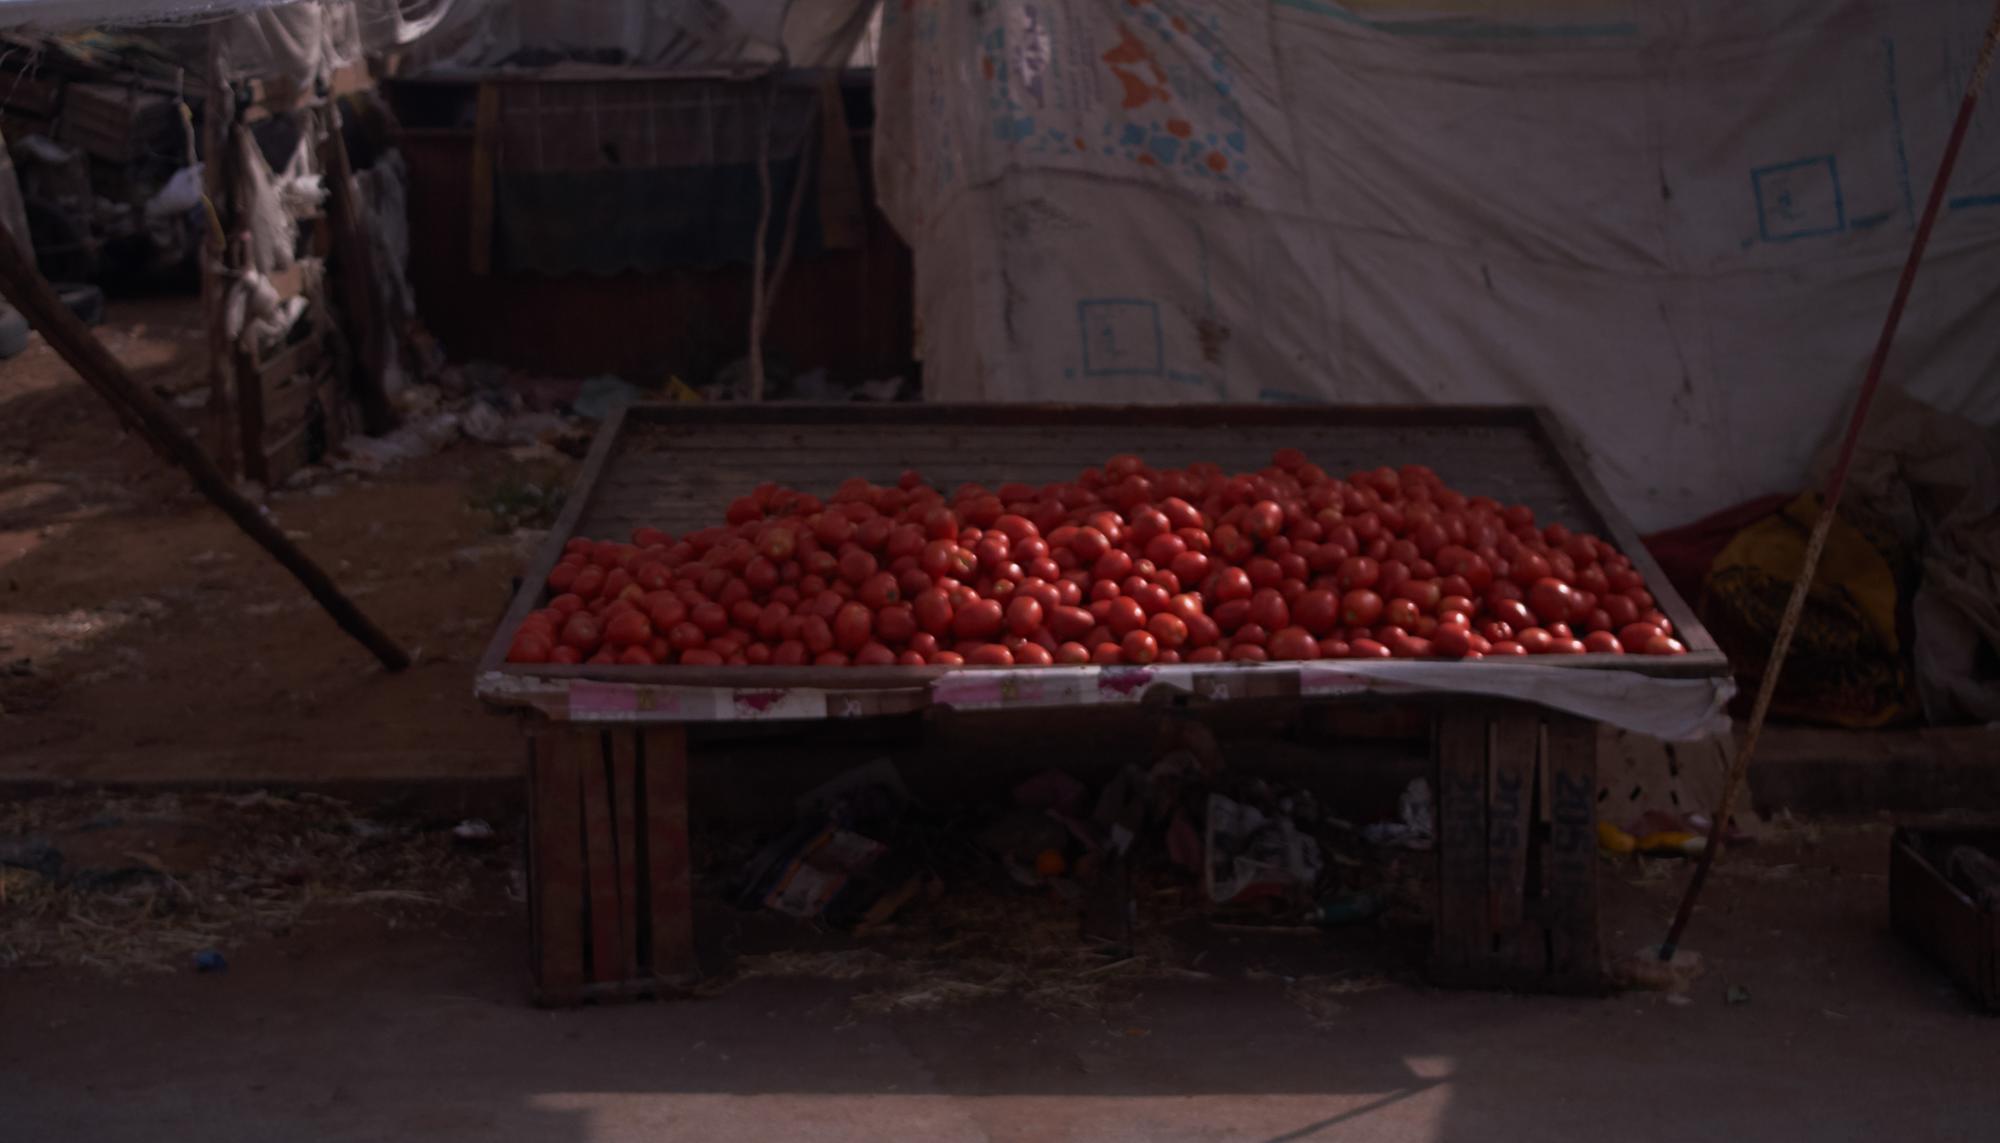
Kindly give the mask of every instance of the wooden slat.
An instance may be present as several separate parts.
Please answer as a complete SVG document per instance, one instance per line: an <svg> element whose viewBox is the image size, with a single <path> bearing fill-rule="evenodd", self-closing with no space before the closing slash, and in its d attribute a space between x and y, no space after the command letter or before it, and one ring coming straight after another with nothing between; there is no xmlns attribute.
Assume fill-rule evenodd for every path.
<svg viewBox="0 0 2000 1143"><path fill-rule="evenodd" d="M589 919L591 980L600 983L621 979L618 873L612 809L610 799L608 734L590 732L575 734L582 789L585 871Z"/></svg>
<svg viewBox="0 0 2000 1143"><path fill-rule="evenodd" d="M1601 521L1602 535L1613 542L1630 560L1646 582L1660 608L1675 625L1677 635L1692 653L1719 652L1719 647L1686 600L1680 597L1626 518L1620 513L1569 433L1547 410L1536 410L1541 436L1563 461L1563 469L1575 483L1580 495L1589 503Z"/></svg>
<svg viewBox="0 0 2000 1143"><path fill-rule="evenodd" d="M638 755L637 730L620 726L610 733L611 796L617 867L620 969L620 979L636 979L639 975L640 918L648 915L649 907L638 899L638 830L643 826L645 816L636 802Z"/></svg>
<svg viewBox="0 0 2000 1143"><path fill-rule="evenodd" d="M1488 724L1484 705L1465 704L1439 712L1436 729L1439 890L1433 945L1433 966L1445 979L1462 978L1483 961L1482 953L1487 944L1487 837L1486 820Z"/></svg>
<svg viewBox="0 0 2000 1143"><path fill-rule="evenodd" d="M618 407L606 418L572 485L562 511L554 522L533 563L524 574L521 587L481 657L478 670L483 673L499 669L503 664L513 633L527 614L538 606L545 591L548 575L562 556L567 539L576 534L578 524L588 508L626 416L626 407Z"/></svg>
<svg viewBox="0 0 2000 1143"><path fill-rule="evenodd" d="M1551 831L1547 865L1547 913L1553 975L1592 980L1602 974L1599 946L1596 871L1596 822L1598 726L1592 722L1553 713L1547 717L1546 763L1551 815Z"/></svg>
<svg viewBox="0 0 2000 1143"><path fill-rule="evenodd" d="M1526 934L1525 886L1534 782L1541 740L1541 717L1534 707L1510 706L1498 709L1492 721L1487 790L1487 895L1489 943L1486 950L1494 965L1540 969L1545 959L1541 941Z"/></svg>
<svg viewBox="0 0 2000 1143"><path fill-rule="evenodd" d="M496 84L482 83L478 90L473 152L470 167L470 207L468 211L470 272L477 276L490 273L492 265L492 247L495 224L495 177L500 115L500 90Z"/></svg>
<svg viewBox="0 0 2000 1143"><path fill-rule="evenodd" d="M530 882L537 950L536 977L538 999L544 1003L571 1003L577 999L584 984L583 948L582 847L578 769L573 745L584 738L558 728L545 728L532 739L531 820Z"/></svg>
<svg viewBox="0 0 2000 1143"><path fill-rule="evenodd" d="M672 980L689 980L699 974L694 950L687 800L687 751L685 727L676 725L645 730L641 746L645 810L645 862L650 922L650 972L655 977Z"/></svg>

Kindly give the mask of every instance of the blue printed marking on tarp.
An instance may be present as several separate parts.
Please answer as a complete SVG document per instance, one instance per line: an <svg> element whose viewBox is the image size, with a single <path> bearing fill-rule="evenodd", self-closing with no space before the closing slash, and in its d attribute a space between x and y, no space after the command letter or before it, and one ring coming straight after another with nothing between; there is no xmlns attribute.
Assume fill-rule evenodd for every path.
<svg viewBox="0 0 2000 1143"><path fill-rule="evenodd" d="M1847 228L1837 164L1833 155L1821 155L1752 169L1751 173L1760 237L1767 242L1779 242L1838 233Z"/></svg>
<svg viewBox="0 0 2000 1143"><path fill-rule="evenodd" d="M1127 122L1124 126L1119 139L1120 145L1131 146L1138 146L1146 140L1146 131L1137 124Z"/></svg>
<svg viewBox="0 0 2000 1143"><path fill-rule="evenodd" d="M1870 229L1887 221L1893 212L1887 210L1852 219L1849 224L1850 228L1856 230L1863 230Z"/></svg>
<svg viewBox="0 0 2000 1143"><path fill-rule="evenodd" d="M1961 209L2000 205L2000 193L1983 194L1959 196L1947 199L1947 206L1954 210Z"/></svg>
<svg viewBox="0 0 2000 1143"><path fill-rule="evenodd" d="M1166 135L1153 136L1148 145L1148 149L1162 165L1173 164L1179 155L1180 147L1178 140Z"/></svg>
<svg viewBox="0 0 2000 1143"><path fill-rule="evenodd" d="M1914 227L1915 219L1913 193L1901 114L1899 90L1897 79L1894 38L1884 37L1882 41L1885 59L1885 84L1888 98L1900 190L1907 220Z"/></svg>
<svg viewBox="0 0 2000 1143"><path fill-rule="evenodd" d="M1077 309L1085 376L1162 375L1164 366L1163 332L1157 302L1144 299L1120 298L1079 299Z"/></svg>
<svg viewBox="0 0 2000 1143"><path fill-rule="evenodd" d="M1269 388L1260 388L1257 393L1257 401L1269 403L1310 404L1320 403L1319 399L1308 395L1292 391Z"/></svg>

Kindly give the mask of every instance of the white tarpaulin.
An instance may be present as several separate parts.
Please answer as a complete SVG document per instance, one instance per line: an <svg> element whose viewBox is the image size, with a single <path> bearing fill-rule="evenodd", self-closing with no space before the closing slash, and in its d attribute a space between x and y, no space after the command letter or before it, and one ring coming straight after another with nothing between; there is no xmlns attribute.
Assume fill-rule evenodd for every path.
<svg viewBox="0 0 2000 1143"><path fill-rule="evenodd" d="M1722 0L1348 0L911 0L884 8L878 80L877 166L883 204L915 249L925 388L936 400L1530 402L1556 407L1582 431L1601 477L1642 528L1678 522L1756 494L1794 487L1857 386L1991 7L1983 0L1727 3ZM1889 378L1937 407L1987 425L2000 418L2000 105L1976 120L1900 337Z"/></svg>

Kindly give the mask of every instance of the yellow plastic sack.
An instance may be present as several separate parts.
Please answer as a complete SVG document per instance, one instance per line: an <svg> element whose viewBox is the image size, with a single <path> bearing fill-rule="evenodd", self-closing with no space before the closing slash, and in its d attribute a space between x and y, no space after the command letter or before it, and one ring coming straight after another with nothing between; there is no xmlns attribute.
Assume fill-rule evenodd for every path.
<svg viewBox="0 0 2000 1143"><path fill-rule="evenodd" d="M1773 701L1773 715L1851 727L1877 727L1914 715L1910 674L1901 650L1897 626L1899 593L1893 540L1872 540L1842 518L1834 523ZM1731 660L1746 695L1755 693L1793 585L1803 565L1808 538L1819 510L1819 496L1804 493L1776 514L1739 532L1711 565L1700 606L1703 620Z"/></svg>

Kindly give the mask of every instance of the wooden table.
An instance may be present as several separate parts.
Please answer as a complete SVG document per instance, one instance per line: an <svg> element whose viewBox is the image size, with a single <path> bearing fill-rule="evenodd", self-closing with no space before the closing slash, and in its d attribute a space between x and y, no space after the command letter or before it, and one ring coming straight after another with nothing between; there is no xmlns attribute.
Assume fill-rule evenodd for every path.
<svg viewBox="0 0 2000 1143"><path fill-rule="evenodd" d="M913 467L937 485L1061 482L1121 451L1162 467L1210 460L1233 472L1262 468L1278 447L1296 447L1329 472L1424 463L1459 491L1531 506L1539 519L1602 535L1631 557L1691 653L1670 658L1594 654L1538 657L1537 665L1698 679L1726 677L1728 663L1548 415L1523 407L746 405L632 405L603 425L562 514L479 665L476 692L488 704L523 715L528 727L531 798L530 890L537 997L547 1003L651 993L695 976L687 847L686 726L696 722L868 718L942 706L1026 709L1130 703L1157 686L1185 691L1196 705L1252 698L1336 701L1359 690L1342 683L1337 664L1239 663L1164 668L638 667L511 665L503 661L514 628L545 599L544 581L571 536L622 540L643 524L678 534L721 521L729 501L768 480L824 496L853 475L886 484ZM1540 706L1487 698L1441 701L1435 693L1409 697L1429 716L1438 771L1440 876L1432 970L1441 981L1484 986L1588 990L1601 981L1595 898L1596 726ZM1491 661L1450 665L1468 674L1504 667Z"/></svg>

